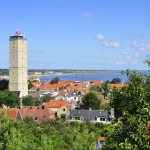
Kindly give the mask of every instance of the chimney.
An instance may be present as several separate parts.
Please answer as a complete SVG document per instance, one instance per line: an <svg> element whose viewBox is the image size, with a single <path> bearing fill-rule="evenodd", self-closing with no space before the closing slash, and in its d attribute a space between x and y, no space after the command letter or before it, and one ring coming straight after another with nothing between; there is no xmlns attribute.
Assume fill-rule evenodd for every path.
<svg viewBox="0 0 150 150"><path fill-rule="evenodd" d="M46 108L44 107L46 106L42 105L42 109Z"/></svg>
<svg viewBox="0 0 150 150"><path fill-rule="evenodd" d="M22 97L20 100L20 108L22 108Z"/></svg>
<svg viewBox="0 0 150 150"><path fill-rule="evenodd" d="M114 108L111 108L110 113L111 117L114 118L115 118L114 115Z"/></svg>

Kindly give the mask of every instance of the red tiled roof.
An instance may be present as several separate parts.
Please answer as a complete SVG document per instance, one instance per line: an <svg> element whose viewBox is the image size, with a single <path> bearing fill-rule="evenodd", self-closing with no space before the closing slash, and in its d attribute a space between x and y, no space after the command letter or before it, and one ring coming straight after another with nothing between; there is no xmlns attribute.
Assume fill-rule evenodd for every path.
<svg viewBox="0 0 150 150"><path fill-rule="evenodd" d="M68 92L65 91L59 91L59 95L64 95Z"/></svg>
<svg viewBox="0 0 150 150"><path fill-rule="evenodd" d="M69 107L69 104L63 100L51 100L43 105L46 107L53 108L61 108L63 106Z"/></svg>
<svg viewBox="0 0 150 150"><path fill-rule="evenodd" d="M57 84L54 84L50 85L43 85L38 88L42 89L57 89L62 87L62 85Z"/></svg>
<svg viewBox="0 0 150 150"><path fill-rule="evenodd" d="M98 84L103 84L104 82L100 80L88 80L90 81L86 81L90 83L91 82L93 83L91 84L100 85Z"/></svg>
<svg viewBox="0 0 150 150"><path fill-rule="evenodd" d="M15 108L8 108L2 109L1 107L0 111L5 111L6 110L8 114L7 115L8 118L12 118L16 119L19 111L19 109Z"/></svg>
<svg viewBox="0 0 150 150"><path fill-rule="evenodd" d="M98 141L105 141L107 139L105 137L101 137L101 135L98 139Z"/></svg>
<svg viewBox="0 0 150 150"><path fill-rule="evenodd" d="M66 88L67 91L69 92L78 91L82 89L86 89L86 84L84 83L79 83L79 84L75 86L71 85L67 87Z"/></svg>
<svg viewBox="0 0 150 150"><path fill-rule="evenodd" d="M37 86L31 88L28 90L32 91L36 91L39 87L35 87Z"/></svg>
<svg viewBox="0 0 150 150"><path fill-rule="evenodd" d="M75 100L71 100L72 104L76 106L77 106L77 102Z"/></svg>
<svg viewBox="0 0 150 150"><path fill-rule="evenodd" d="M37 106L25 106L21 108L20 109L20 113L23 119L26 117L31 117L35 120L40 123L42 121L50 121L50 117L54 119L54 115L53 111L49 110L46 108L42 109L44 108Z"/></svg>
<svg viewBox="0 0 150 150"><path fill-rule="evenodd" d="M41 84L41 82L39 81L34 81L31 83L35 86L40 86Z"/></svg>
<svg viewBox="0 0 150 150"><path fill-rule="evenodd" d="M109 84L110 87L123 87L127 85L124 84Z"/></svg>
<svg viewBox="0 0 150 150"><path fill-rule="evenodd" d="M47 81L42 84L44 85L49 85L49 82Z"/></svg>

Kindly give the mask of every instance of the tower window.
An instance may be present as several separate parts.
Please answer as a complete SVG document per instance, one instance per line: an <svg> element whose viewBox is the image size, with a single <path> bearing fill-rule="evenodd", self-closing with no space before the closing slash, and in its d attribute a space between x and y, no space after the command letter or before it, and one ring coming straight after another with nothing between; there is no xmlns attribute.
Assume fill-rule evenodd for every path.
<svg viewBox="0 0 150 150"><path fill-rule="evenodd" d="M23 57L22 58L23 60Z"/></svg>

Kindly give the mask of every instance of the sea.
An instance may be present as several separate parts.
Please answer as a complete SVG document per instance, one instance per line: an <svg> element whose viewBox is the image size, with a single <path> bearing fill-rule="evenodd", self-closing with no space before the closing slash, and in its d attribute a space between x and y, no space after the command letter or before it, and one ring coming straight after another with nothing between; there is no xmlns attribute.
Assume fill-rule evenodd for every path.
<svg viewBox="0 0 150 150"><path fill-rule="evenodd" d="M99 80L104 81L104 82L108 80L111 81L112 81L113 78L120 78L123 84L124 83L127 81L127 76L125 75L123 75L120 73L115 72L117 73L112 72L114 73L101 73L103 74L99 73L101 74L97 73L93 74L94 73L84 74L57 74L46 76L41 76L39 77L41 81L49 81L55 77L59 77L59 79L63 81L64 80L73 80L83 82L90 80Z"/></svg>
<svg viewBox="0 0 150 150"><path fill-rule="evenodd" d="M75 74L62 74L58 73L57 75L57 73L49 75L43 76L39 76L40 80L44 82L45 81L49 81L55 77L59 77L59 78L61 81L66 80L73 80L83 82L90 80L100 80L104 82L108 80L111 81L113 81L111 80L115 78L119 78L121 79L121 83L123 83L127 82L127 78L128 79L126 74L122 74L121 71L111 71L113 72L93 73L86 73L80 74L82 73L78 74L79 73ZM148 71L140 71L140 73L145 74L150 74L150 72Z"/></svg>

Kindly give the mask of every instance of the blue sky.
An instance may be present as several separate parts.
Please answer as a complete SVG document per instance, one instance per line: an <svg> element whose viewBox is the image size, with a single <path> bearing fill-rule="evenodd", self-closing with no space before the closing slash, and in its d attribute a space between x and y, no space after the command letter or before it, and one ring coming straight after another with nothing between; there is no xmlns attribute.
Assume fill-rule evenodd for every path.
<svg viewBox="0 0 150 150"><path fill-rule="evenodd" d="M0 49L1 55L0 64L0 68L9 68L9 36L14 34L17 29L21 30L22 34L28 39L28 68L31 69L99 69L97 70L106 69L116 70L131 69L148 69L148 67L143 63L145 59L150 58L150 16L149 18L150 10L150 0L73 0L13 0L14 1L6 0L1 0L0 7Z"/></svg>

